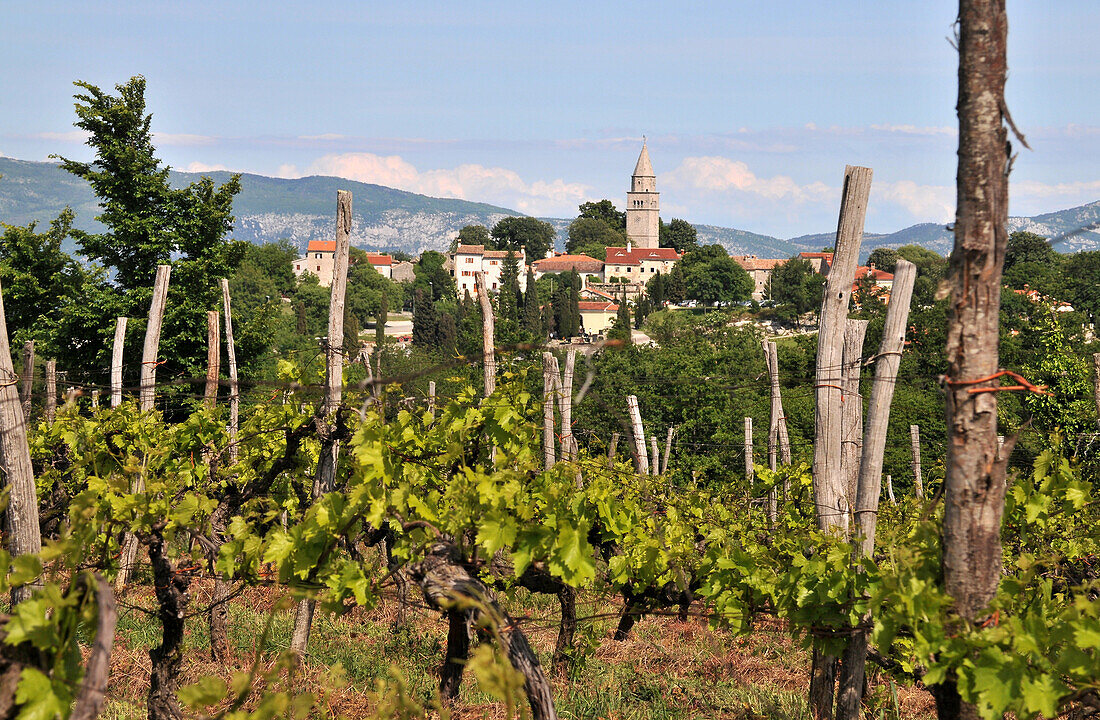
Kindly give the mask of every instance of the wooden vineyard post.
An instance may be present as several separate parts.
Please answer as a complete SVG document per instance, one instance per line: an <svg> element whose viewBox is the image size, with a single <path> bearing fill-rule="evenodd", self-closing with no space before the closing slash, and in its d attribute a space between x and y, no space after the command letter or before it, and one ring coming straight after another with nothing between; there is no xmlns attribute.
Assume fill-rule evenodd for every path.
<svg viewBox="0 0 1100 720"><path fill-rule="evenodd" d="M238 453L237 438L239 427L239 392L238 371L235 350L235 342L232 321L231 302L228 279L222 277L221 284L223 300L223 311L225 319L225 329L229 384L229 402L230 406L229 439L230 444L228 454L230 464L236 462Z"/></svg>
<svg viewBox="0 0 1100 720"><path fill-rule="evenodd" d="M140 379L140 409L143 413L152 410L154 406L157 359L162 325L171 271L171 265L158 265L150 308L143 351Z"/></svg>
<svg viewBox="0 0 1100 720"><path fill-rule="evenodd" d="M17 378L11 357L2 294L0 290L0 374L5 379L0 386L0 462L3 480L9 489L9 506L4 514L8 538L7 549L13 559L22 555L40 553L42 549L37 496L28 440L27 427L18 390L15 384ZM14 605L28 598L34 589L30 586L22 586L11 589L11 603Z"/></svg>
<svg viewBox="0 0 1100 720"><path fill-rule="evenodd" d="M334 436L334 429L329 426L342 401L344 316L352 211L352 196L350 192L339 190L337 194L336 240L333 277L331 286L327 348L326 380L323 410L327 422L321 438L322 443L311 495L314 501L334 489L339 442ZM316 601L312 599L304 599L298 604L290 648L299 659L304 655L309 639Z"/></svg>
<svg viewBox="0 0 1100 720"><path fill-rule="evenodd" d="M664 475L667 470L669 459L671 453L673 436L674 432L674 427L670 426L667 432L664 453L661 462L660 474Z"/></svg>
<svg viewBox="0 0 1100 720"><path fill-rule="evenodd" d="M645 444L644 431L637 397L630 394L627 398L628 411L631 421L631 427L635 443L634 449L637 472L641 475L649 475L649 464Z"/></svg>
<svg viewBox="0 0 1100 720"><path fill-rule="evenodd" d="M33 340L29 340L24 343L22 360L23 364L21 378L21 402L22 410L25 421L29 424L31 415L32 403L32 393L34 374L35 345Z"/></svg>
<svg viewBox="0 0 1100 720"><path fill-rule="evenodd" d="M475 275L475 286L483 316L483 333L484 381L484 394L487 398L495 391L496 370L493 308L489 297L485 273L479 270Z"/></svg>
<svg viewBox="0 0 1100 720"><path fill-rule="evenodd" d="M207 312L207 338L208 342L207 371L204 393L204 401L207 406L212 408L216 406L217 400L219 376L220 372L220 319L219 312L215 310Z"/></svg>
<svg viewBox="0 0 1100 720"><path fill-rule="evenodd" d="M608 468L613 468L616 455L617 445L620 438L620 432L613 432L609 445L608 454Z"/></svg>
<svg viewBox="0 0 1100 720"><path fill-rule="evenodd" d="M561 420L561 460L568 462L576 460L576 453L571 429L572 425L571 413L572 407L572 393L576 356L576 349L570 348L567 353L566 359L559 387L560 392L559 397Z"/></svg>
<svg viewBox="0 0 1100 720"><path fill-rule="evenodd" d="M887 495L892 505L896 505L896 499L893 488L892 480L892 476L888 474L886 477L886 485Z"/></svg>
<svg viewBox="0 0 1100 720"><path fill-rule="evenodd" d="M820 529L844 531L847 512L845 501L846 485L841 462L843 407L843 343L845 326L862 236L872 176L871 168L848 166L845 173L835 251L824 289L819 325L815 385L815 436L813 452L813 491L817 521ZM814 647L809 696L810 712L817 718L832 717L837 659Z"/></svg>
<svg viewBox="0 0 1100 720"><path fill-rule="evenodd" d="M435 420L436 402L436 383L434 380L429 382L429 403L428 401L430 419Z"/></svg>
<svg viewBox="0 0 1100 720"><path fill-rule="evenodd" d="M915 497L921 500L924 496L922 476L920 438L920 429L918 425L910 425L910 429L912 456L912 470L914 478L914 489Z"/></svg>
<svg viewBox="0 0 1100 720"><path fill-rule="evenodd" d="M1094 398L1097 415L1097 420L1098 430L1100 430L1100 353L1093 353L1094 384Z"/></svg>
<svg viewBox="0 0 1100 720"><path fill-rule="evenodd" d="M854 508L856 497L863 442L863 401L860 392L860 374L862 366L862 350L868 324L868 320L848 319L846 323L842 358L843 370L843 403L842 414L843 420L841 465L845 482L844 499L849 512ZM845 520L847 525L849 520L846 515Z"/></svg>
<svg viewBox="0 0 1100 720"><path fill-rule="evenodd" d="M549 352L543 352L544 393L543 412L544 427L543 425L544 463L547 470L553 467L556 462L555 449L556 445L554 412L555 396L557 389L558 373L556 356Z"/></svg>
<svg viewBox="0 0 1100 720"><path fill-rule="evenodd" d="M659 443L655 435L650 435L651 453L651 474L655 476L659 473L660 462L659 453Z"/></svg>
<svg viewBox="0 0 1100 720"><path fill-rule="evenodd" d="M868 405L854 506L853 556L857 558L873 556L878 509L880 503L882 470L891 406L903 349L916 270L912 263L901 258L897 265L881 342L875 361L875 373ZM865 624L853 629L841 666L837 705L837 720L858 720L862 703L868 640ZM892 479L887 475L887 490L890 501L894 503Z"/></svg>
<svg viewBox="0 0 1100 720"><path fill-rule="evenodd" d="M55 421L57 402L57 379L56 360L51 359L46 361L45 366L45 390L44 413L47 423L51 424Z"/></svg>
<svg viewBox="0 0 1100 720"><path fill-rule="evenodd" d="M113 346L110 379L111 391L110 404L112 408L118 407L122 400L122 368L123 354L127 321L127 317L117 317Z"/></svg>
<svg viewBox="0 0 1100 720"><path fill-rule="evenodd" d="M751 495L754 476L753 432L752 417L745 416L744 419L744 467L746 482L746 493Z"/></svg>

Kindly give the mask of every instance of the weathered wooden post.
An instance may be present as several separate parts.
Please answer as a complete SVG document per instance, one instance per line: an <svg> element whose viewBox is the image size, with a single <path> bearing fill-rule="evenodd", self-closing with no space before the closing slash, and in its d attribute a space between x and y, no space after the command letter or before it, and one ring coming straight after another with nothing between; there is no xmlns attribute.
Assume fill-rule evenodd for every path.
<svg viewBox="0 0 1100 720"><path fill-rule="evenodd" d="M113 346L110 378L111 388L110 404L113 409L122 403L122 368L123 354L127 321L127 317L117 317Z"/></svg>
<svg viewBox="0 0 1100 720"><path fill-rule="evenodd" d="M660 462L659 453L659 444L655 435L651 435L650 438L651 450L650 448L651 456L651 474L655 476L659 473Z"/></svg>
<svg viewBox="0 0 1100 720"><path fill-rule="evenodd" d="M558 378L557 359L551 352L543 352L544 394L543 412L544 428L543 440L544 448L544 463L547 470L553 467L556 462L555 447L556 447L554 409Z"/></svg>
<svg viewBox="0 0 1100 720"><path fill-rule="evenodd" d="M561 381L559 387L560 391L559 398L561 421L561 456L564 462L576 461L574 441L572 434L572 421L571 417L574 373L576 357L576 348L570 348L567 353Z"/></svg>
<svg viewBox="0 0 1100 720"><path fill-rule="evenodd" d="M436 402L436 383L434 380L429 382L429 413L432 420L435 420Z"/></svg>
<svg viewBox="0 0 1100 720"><path fill-rule="evenodd" d="M208 343L207 372L204 393L204 402L210 408L216 407L220 369L220 317L218 311L214 310L207 313L207 335Z"/></svg>
<svg viewBox="0 0 1100 720"><path fill-rule="evenodd" d="M634 436L635 446L634 451L638 475L649 475L649 463L646 450L644 433L641 415L637 397L630 394L627 398L628 412L631 420L632 432Z"/></svg>
<svg viewBox="0 0 1100 720"><path fill-rule="evenodd" d="M887 495L891 504L896 505L896 496L895 498L892 482L892 476L887 473L886 479L886 483Z"/></svg>
<svg viewBox="0 0 1100 720"><path fill-rule="evenodd" d="M1093 353L1094 375L1094 398L1096 409L1098 430L1100 430L1100 353Z"/></svg>
<svg viewBox="0 0 1100 720"><path fill-rule="evenodd" d="M871 168L847 166L845 175L835 249L824 290L819 325L815 389L815 438L813 454L813 488L819 529L844 531L847 509L844 499L846 484L841 465L843 375L842 368L844 331L863 231L872 176ZM837 657L823 654L814 648L809 697L811 712L818 718L832 717Z"/></svg>
<svg viewBox="0 0 1100 720"><path fill-rule="evenodd" d="M92 390L90 394L91 398L91 406L93 410L98 409L99 407L99 400L100 390L96 389L97 390Z"/></svg>
<svg viewBox="0 0 1100 720"><path fill-rule="evenodd" d="M228 454L230 464L235 463L238 455L237 437L239 428L239 392L238 371L235 350L235 341L232 322L231 302L228 279L222 277L221 284L223 300L223 310L225 318L225 328L229 383L229 400L230 406L229 439L230 443Z"/></svg>
<svg viewBox="0 0 1100 720"><path fill-rule="evenodd" d="M336 240L333 277L331 285L328 334L326 349L326 380L323 412L329 422L339 408L342 400L342 375L344 360L344 317L350 235L352 215L352 196L350 192L339 190L337 194ZM326 428L323 434L318 466L311 494L314 501L334 489L339 442L333 435L332 428ZM299 659L304 655L309 639L316 601L311 599L304 599L298 605L291 642L291 650Z"/></svg>
<svg viewBox="0 0 1100 720"><path fill-rule="evenodd" d="M33 340L29 340L24 343L22 361L23 365L21 379L21 402L23 415L26 422L30 423L32 404L32 391L34 375L35 345Z"/></svg>
<svg viewBox="0 0 1100 720"><path fill-rule="evenodd" d="M496 366L494 342L494 315L484 272L479 271L475 273L475 289L478 295L483 318L484 392L485 397L489 397L495 390Z"/></svg>
<svg viewBox="0 0 1100 720"><path fill-rule="evenodd" d="M857 491L854 500L853 554L855 558L873 556L878 509L880 504L882 470L890 410L903 350L916 268L912 263L903 259L898 262L880 345L875 361L875 374L871 390L863 439L863 450L858 469ZM837 705L837 720L858 720L862 702L868 637L862 626L853 629L841 668ZM887 475L887 489L890 501L894 503L892 479Z"/></svg>
<svg viewBox="0 0 1100 720"><path fill-rule="evenodd" d="M661 467L660 472L663 476L667 470L670 455L672 447L672 443L674 431L674 427L670 426L667 431L665 447L663 456L661 460Z"/></svg>
<svg viewBox="0 0 1100 720"><path fill-rule="evenodd" d="M148 412L154 408L157 360L162 325L171 271L171 265L158 265L147 325L142 361L140 379L140 412Z"/></svg>
<svg viewBox="0 0 1100 720"><path fill-rule="evenodd" d="M752 418L747 416L744 419L744 467L746 482L746 493L751 495L754 476L753 431Z"/></svg>
<svg viewBox="0 0 1100 720"><path fill-rule="evenodd" d="M45 368L45 393L44 412L47 423L51 424L55 421L57 402L57 379L56 360L51 359L46 361Z"/></svg>
<svg viewBox="0 0 1100 720"><path fill-rule="evenodd" d="M608 468L613 468L614 464L614 460L616 455L617 445L620 438L620 432L613 432L609 445L608 454Z"/></svg>
<svg viewBox="0 0 1100 720"><path fill-rule="evenodd" d="M18 390L15 385L16 377L11 356L2 293L0 289L0 374L5 379L0 385L0 462L3 468L3 478L9 489L9 507L5 513L8 550L13 558L23 555L40 553L42 549L37 497L27 433L27 427ZM23 586L11 590L11 602L13 606L31 596L33 587Z"/></svg>
<svg viewBox="0 0 1100 720"><path fill-rule="evenodd" d="M910 425L911 444L912 452L912 470L914 478L914 490L915 496L919 499L924 497L921 461L920 434L919 425Z"/></svg>
<svg viewBox="0 0 1100 720"><path fill-rule="evenodd" d="M844 495L845 504L850 512L854 507L856 498L863 441L863 403L860 391L860 379L863 345L868 324L868 320L848 319L846 323L842 356L843 373L842 444L841 465L845 482ZM844 524L849 524L847 515Z"/></svg>

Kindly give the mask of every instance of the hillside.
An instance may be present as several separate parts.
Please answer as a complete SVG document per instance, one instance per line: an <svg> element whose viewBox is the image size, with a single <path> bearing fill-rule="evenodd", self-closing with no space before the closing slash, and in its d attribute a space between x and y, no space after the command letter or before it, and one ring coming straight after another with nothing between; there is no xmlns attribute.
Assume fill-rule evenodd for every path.
<svg viewBox="0 0 1100 720"><path fill-rule="evenodd" d="M354 192L352 243L367 248L405 251L414 254L426 249L445 250L462 226L472 224L492 225L501 218L521 213L502 207L456 199L435 198L368 183L317 176L289 180L244 173L241 193L235 201L236 224L233 237L258 243L288 238L303 249L310 240L330 237L337 188ZM44 226L68 204L76 213L76 228L94 232L101 229L94 219L99 210L88 184L63 171L54 163L25 161L0 157L0 222L22 226L36 220ZM786 240L738 229L707 225L696 225L700 243L721 243L731 254L786 258L800 251L818 250L833 243L834 232L806 235ZM1100 201L1086 205L1032 217L1010 217L1009 230L1027 230L1050 238L1100 223ZM865 233L863 247L864 258L874 248L918 244L946 255L953 245L953 234L942 224L922 223L891 233ZM1100 232L1089 230L1065 239L1056 246L1060 252L1100 249ZM223 183L231 174L221 171L204 174L171 172L171 183L180 187L207 175ZM544 218L556 228L558 249L563 249L570 219Z"/></svg>

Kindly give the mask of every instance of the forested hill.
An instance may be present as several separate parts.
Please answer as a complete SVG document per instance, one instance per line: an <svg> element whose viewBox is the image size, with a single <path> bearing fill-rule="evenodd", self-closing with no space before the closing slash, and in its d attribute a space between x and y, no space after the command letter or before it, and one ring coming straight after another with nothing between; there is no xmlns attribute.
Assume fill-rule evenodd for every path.
<svg viewBox="0 0 1100 720"><path fill-rule="evenodd" d="M463 225L474 224L491 226L503 217L521 214L507 208L457 199L435 198L368 183L317 176L289 180L244 173L241 193L235 202L236 225L233 237L258 243L288 238L303 249L311 239L327 239L331 235L336 188L353 191L353 242L361 247L404 251L414 254L426 249L445 249ZM95 197L84 181L62 171L55 163L24 161L0 156L0 222L21 226L37 220L43 227L68 204L76 213L76 228L97 232ZM733 254L750 254L762 257L788 257L800 251L813 251L832 244L835 230L786 240L738 229L697 224L699 243L720 243ZM1100 201L1087 205L1033 217L1010 217L1010 230L1026 230L1049 238L1100 222ZM866 233L863 245L864 256L876 247L895 247L914 243L946 255L954 242L951 232L942 224L922 223L888 234ZM1100 232L1085 231L1058 244L1057 249L1063 253L1100 248ZM210 173L172 172L171 182L179 187L207 175L223 183L231 173L219 171ZM545 218L558 231L557 246L563 248L570 219Z"/></svg>

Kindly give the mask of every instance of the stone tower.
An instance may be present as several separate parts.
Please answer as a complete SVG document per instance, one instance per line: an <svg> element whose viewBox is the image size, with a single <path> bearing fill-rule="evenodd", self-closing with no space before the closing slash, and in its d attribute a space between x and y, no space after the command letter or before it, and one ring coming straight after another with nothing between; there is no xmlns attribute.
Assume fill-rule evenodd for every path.
<svg viewBox="0 0 1100 720"><path fill-rule="evenodd" d="M636 248L659 248L659 194L656 189L656 178L650 160L645 140L631 179L631 187L627 195L626 223L627 227L627 238Z"/></svg>

